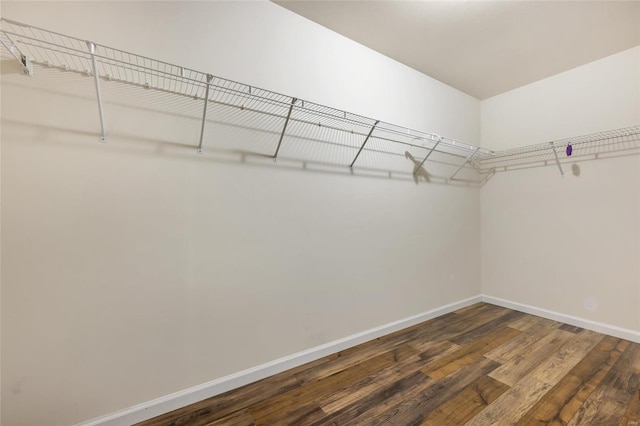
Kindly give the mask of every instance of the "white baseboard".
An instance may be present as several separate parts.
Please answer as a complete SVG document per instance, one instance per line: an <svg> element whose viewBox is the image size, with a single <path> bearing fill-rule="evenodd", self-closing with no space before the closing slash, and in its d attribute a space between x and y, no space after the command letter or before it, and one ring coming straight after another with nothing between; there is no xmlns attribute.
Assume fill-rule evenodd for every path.
<svg viewBox="0 0 640 426"><path fill-rule="evenodd" d="M76 426L126 426L152 418L162 414L245 385L371 340L446 314L481 301L576 326L635 342L640 343L640 332L572 316L486 295L479 295L474 297L453 303L413 316L377 327L303 351L199 385L143 403L97 418L77 424Z"/></svg>
<svg viewBox="0 0 640 426"><path fill-rule="evenodd" d="M620 338L634 342L640 343L640 332L611 325L568 315L531 306L520 303L485 295L481 295L481 300L487 303L500 306L564 323L583 328Z"/></svg>
<svg viewBox="0 0 640 426"><path fill-rule="evenodd" d="M482 296L478 295L474 297L453 303L413 316L377 327L303 351L205 383L143 403L97 418L77 424L76 426L126 426L149 419L168 412L262 379L371 340L446 314L481 301Z"/></svg>

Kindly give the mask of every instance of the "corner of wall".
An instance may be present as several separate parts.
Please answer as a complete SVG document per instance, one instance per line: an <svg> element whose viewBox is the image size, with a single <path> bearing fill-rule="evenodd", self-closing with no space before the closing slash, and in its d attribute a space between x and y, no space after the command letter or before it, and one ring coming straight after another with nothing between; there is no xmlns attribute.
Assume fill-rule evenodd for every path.
<svg viewBox="0 0 640 426"><path fill-rule="evenodd" d="M2 160L1 161L2 153L2 137L1 124L0 126L0 424L2 424L2 184L1 180L2 172L1 168ZM2 65L0 60L0 121L2 116ZM0 1L0 16L2 16L2 4Z"/></svg>
<svg viewBox="0 0 640 426"><path fill-rule="evenodd" d="M640 160L629 157L581 161L582 173L560 181L552 169L546 167L500 172L486 185L482 187L480 204L481 228L482 293L585 320L640 331L640 197L637 178L640 168ZM640 124L640 45L483 101L481 105L481 146L505 149L567 137L572 137ZM548 297L560 291L572 297ZM604 247L618 247L617 253Z"/></svg>

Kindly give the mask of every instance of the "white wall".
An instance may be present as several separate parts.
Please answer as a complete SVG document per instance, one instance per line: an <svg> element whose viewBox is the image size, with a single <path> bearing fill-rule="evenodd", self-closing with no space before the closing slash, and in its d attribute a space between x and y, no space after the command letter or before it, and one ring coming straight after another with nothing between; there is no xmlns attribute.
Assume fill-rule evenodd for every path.
<svg viewBox="0 0 640 426"><path fill-rule="evenodd" d="M562 179L555 166L497 173L481 190L482 268L482 290L488 295L640 332L640 171L640 163L636 155L595 161L570 162L565 165L566 175ZM640 46L481 102L482 144L493 149L501 149L640 124ZM572 164L577 164L581 173L576 177L571 171Z"/></svg>
<svg viewBox="0 0 640 426"><path fill-rule="evenodd" d="M97 143L97 114L90 79L80 80L78 93L60 94L73 79L54 73L50 80L27 79L2 70L2 425L67 425L118 410L367 329L478 294L480 290L479 190L465 187L307 171L255 161L242 165L232 156L215 156L215 140L207 139L204 157L193 154L199 127L198 120L107 103L108 145ZM216 74L388 121L474 142L479 136L479 102L270 3L3 3L3 16Z"/></svg>
<svg viewBox="0 0 640 426"><path fill-rule="evenodd" d="M2 174L1 167L2 162L1 160L2 144L2 140L1 129L0 131L0 424L2 417L2 394L3 390L2 385L2 338L2 310L2 253L1 234L2 235L1 229L2 217L1 213L2 209L2 199L1 195L2 189L1 178ZM2 117L2 86L0 83L0 117ZM2 65L0 60L0 80L2 73ZM0 4L0 16L2 16L2 4Z"/></svg>
<svg viewBox="0 0 640 426"><path fill-rule="evenodd" d="M639 49L636 47L597 61L483 101L481 130L483 146L497 150L532 144L635 125L639 123L638 64Z"/></svg>
<svg viewBox="0 0 640 426"><path fill-rule="evenodd" d="M394 61L270 2L181 2L129 2L115 6L105 2L63 2L55 1L23 5L19 2L3 2L4 17L108 45L234 80L416 129L435 132L472 143L479 140L478 100Z"/></svg>

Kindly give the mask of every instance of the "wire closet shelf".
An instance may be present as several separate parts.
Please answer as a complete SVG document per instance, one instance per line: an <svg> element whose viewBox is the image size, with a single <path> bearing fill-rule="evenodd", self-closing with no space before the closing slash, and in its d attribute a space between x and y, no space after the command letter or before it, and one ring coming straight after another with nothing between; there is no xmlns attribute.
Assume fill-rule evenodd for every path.
<svg viewBox="0 0 640 426"><path fill-rule="evenodd" d="M278 120L277 146L271 157L276 162L284 139L289 135L288 128L304 134L304 128L315 129L321 128L348 134L357 141L348 145L350 162L341 165L353 167L361 153L374 149L366 144L375 140L395 146L396 156L399 149L412 149L423 154L414 160L414 175L434 152L454 159L448 165L456 169L450 179L454 178L477 155L492 155L491 151L432 133L415 130L355 114L216 76L44 29L2 18L0 22L0 42L7 53L18 61L23 73L30 76L34 74L34 65L93 77L99 109L101 130L100 139L105 143L107 139L100 86L107 82L118 82L177 96L195 99L203 103L202 119L198 152L202 152L208 107L246 112L247 120L254 120L253 126L261 125L255 117L260 116Z"/></svg>
<svg viewBox="0 0 640 426"><path fill-rule="evenodd" d="M596 159L601 157L640 154L640 125L495 152L436 134L411 129L307 101L165 62L10 20L0 18L0 42L3 51L18 62L23 74L34 76L34 64L41 69L53 69L93 78L101 128L100 141L107 142L107 136L101 91L101 86L108 82L146 89L167 95L200 102L201 114L200 137L194 144L201 153L203 148L208 109L228 120L235 120L233 124L273 133L273 150L268 154L275 162L279 157L283 143L292 144L295 139L341 146L347 154L333 165L354 167L362 153L372 153L402 156L412 150L413 174L424 173L422 167L427 160L434 160L434 152L451 160L442 162L454 172L447 179L454 180L457 174L469 165L483 177L479 183L485 182L493 173L521 168L556 165L564 175L561 164L570 160ZM319 128L329 133L332 141L308 135L317 134ZM562 156L569 145L572 151L571 156Z"/></svg>
<svg viewBox="0 0 640 426"><path fill-rule="evenodd" d="M562 164L568 161L580 161L640 154L640 126L631 126L623 128L563 139L496 152L489 155L482 153L476 156L472 161L472 165L480 174L485 175L506 171L540 166L555 165L559 168L561 174L564 175Z"/></svg>

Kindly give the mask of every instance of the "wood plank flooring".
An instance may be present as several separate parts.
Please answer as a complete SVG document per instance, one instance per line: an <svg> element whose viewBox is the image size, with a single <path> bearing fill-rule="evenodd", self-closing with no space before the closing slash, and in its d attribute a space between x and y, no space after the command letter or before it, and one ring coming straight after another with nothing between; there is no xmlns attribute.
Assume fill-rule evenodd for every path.
<svg viewBox="0 0 640 426"><path fill-rule="evenodd" d="M138 426L247 426L280 425L336 426L349 425L425 425L444 426L467 425L559 425L640 426L640 344L484 303L474 305L290 370L260 381L143 422Z"/></svg>

